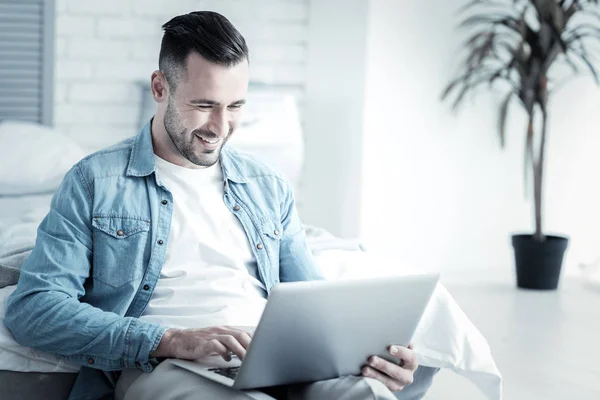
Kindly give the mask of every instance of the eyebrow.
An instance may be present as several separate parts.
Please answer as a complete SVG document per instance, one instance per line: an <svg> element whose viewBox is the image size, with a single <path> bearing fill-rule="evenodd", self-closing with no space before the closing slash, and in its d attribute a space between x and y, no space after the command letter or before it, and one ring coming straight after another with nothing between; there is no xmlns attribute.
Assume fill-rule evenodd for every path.
<svg viewBox="0 0 600 400"><path fill-rule="evenodd" d="M194 99L196 100L192 100L188 103L195 105L203 104L206 105L212 105L219 106L220 104L219 102L211 100L205 99ZM238 100L230 104L230 106L235 105L244 105L246 102L245 98L241 100Z"/></svg>

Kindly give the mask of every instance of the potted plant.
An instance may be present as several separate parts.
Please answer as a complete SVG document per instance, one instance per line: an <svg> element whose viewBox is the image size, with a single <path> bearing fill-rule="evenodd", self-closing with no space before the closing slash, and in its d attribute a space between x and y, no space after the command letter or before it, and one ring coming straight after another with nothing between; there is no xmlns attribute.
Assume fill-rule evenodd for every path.
<svg viewBox="0 0 600 400"><path fill-rule="evenodd" d="M469 30L469 37L465 43L467 53L462 74L450 82L443 93L442 100L454 95L453 106L455 110L468 93L484 85L500 86L507 91L499 109L499 139L503 149L505 144L505 129L509 105L516 102L522 106L529 118L525 131L525 186L530 185L528 177L532 176L535 217L535 233L531 235L512 235L515 256L518 287L533 289L557 289L563 256L568 244L568 237L544 235L542 202L545 155L548 126L548 102L556 87L557 80L548 75L552 67L562 63L576 74L582 71L590 72L598 85L599 79L586 46L600 38L598 0L473 0L459 11L465 15L459 27ZM542 121L538 127L533 121Z"/></svg>

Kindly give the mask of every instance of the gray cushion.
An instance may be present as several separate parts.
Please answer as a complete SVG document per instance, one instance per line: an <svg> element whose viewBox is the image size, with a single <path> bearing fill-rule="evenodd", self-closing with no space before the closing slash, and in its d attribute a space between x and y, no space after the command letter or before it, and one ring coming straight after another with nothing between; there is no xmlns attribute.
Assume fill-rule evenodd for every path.
<svg viewBox="0 0 600 400"><path fill-rule="evenodd" d="M77 377L77 373L48 373L26 372L19 372L0 370L0 386L1 390L0 397L8 399L31 400L36 400L40 399L49 400L66 400Z"/></svg>

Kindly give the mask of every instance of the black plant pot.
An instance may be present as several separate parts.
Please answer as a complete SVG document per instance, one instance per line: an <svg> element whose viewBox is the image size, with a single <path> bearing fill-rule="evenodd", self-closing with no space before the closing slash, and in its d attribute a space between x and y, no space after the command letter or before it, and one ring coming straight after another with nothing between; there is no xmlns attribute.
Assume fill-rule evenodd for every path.
<svg viewBox="0 0 600 400"><path fill-rule="evenodd" d="M568 238L556 236L546 236L545 241L541 242L534 239L532 235L512 235L512 243L514 248L515 254L517 281L517 286L521 288L543 290L557 290L564 253L568 245Z"/></svg>

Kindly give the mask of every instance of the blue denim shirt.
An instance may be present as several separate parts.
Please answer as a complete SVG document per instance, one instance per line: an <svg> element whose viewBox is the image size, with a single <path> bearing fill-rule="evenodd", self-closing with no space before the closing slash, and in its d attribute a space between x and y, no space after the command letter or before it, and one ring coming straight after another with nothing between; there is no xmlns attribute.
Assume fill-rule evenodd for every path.
<svg viewBox="0 0 600 400"><path fill-rule="evenodd" d="M150 372L157 363L149 356L157 347L167 327L139 320L151 297L165 259L173 208L172 194L156 179L154 156L149 122L137 136L84 158L69 171L52 199L49 213L38 227L36 246L23 266L17 289L8 299L5 324L19 343L43 351L52 353L83 366L69 399L97 399L112 396L118 373L108 373L130 367ZM248 155L224 147L220 160L224 178L223 201L242 224L257 261L259 278L269 292L280 282L322 279L307 245L303 227L298 217L291 187L284 177Z"/></svg>

